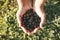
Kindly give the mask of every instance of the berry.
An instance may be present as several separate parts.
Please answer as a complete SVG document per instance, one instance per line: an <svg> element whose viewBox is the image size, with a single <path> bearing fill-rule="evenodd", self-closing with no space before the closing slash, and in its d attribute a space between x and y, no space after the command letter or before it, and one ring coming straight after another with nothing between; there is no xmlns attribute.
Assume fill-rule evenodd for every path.
<svg viewBox="0 0 60 40"><path fill-rule="evenodd" d="M22 17L21 20L23 27L30 31L31 32L36 28L39 26L40 22L40 17L36 14L35 10L34 12L33 9L30 9L26 11Z"/></svg>

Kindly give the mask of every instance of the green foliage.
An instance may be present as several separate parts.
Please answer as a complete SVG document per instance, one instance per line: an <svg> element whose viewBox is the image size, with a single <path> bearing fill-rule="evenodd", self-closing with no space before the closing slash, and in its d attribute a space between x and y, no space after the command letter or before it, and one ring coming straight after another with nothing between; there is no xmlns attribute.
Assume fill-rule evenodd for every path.
<svg viewBox="0 0 60 40"><path fill-rule="evenodd" d="M16 19L16 13L18 9L17 1L15 0L0 0L0 40L60 40L60 0L47 0L44 7L46 15L46 22L43 28L44 29L41 29L36 33L32 35L29 36L23 32L23 31L18 25L18 23Z"/></svg>

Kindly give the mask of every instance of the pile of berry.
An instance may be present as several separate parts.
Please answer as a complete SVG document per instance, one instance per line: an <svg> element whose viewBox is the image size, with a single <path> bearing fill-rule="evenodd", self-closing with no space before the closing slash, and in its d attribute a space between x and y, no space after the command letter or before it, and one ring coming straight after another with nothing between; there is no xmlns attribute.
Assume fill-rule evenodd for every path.
<svg viewBox="0 0 60 40"><path fill-rule="evenodd" d="M28 9L22 17L21 20L23 27L30 31L31 32L36 28L39 26L40 22L40 17L35 13L37 12L33 11L33 9L29 9L29 11Z"/></svg>

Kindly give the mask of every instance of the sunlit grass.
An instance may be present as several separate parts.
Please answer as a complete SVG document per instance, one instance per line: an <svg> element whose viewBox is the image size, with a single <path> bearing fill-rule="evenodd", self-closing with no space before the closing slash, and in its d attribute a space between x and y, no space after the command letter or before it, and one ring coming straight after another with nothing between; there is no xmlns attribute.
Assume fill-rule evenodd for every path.
<svg viewBox="0 0 60 40"><path fill-rule="evenodd" d="M20 28L16 19L16 13L18 9L17 1L15 0L0 0L0 40L60 40L60 1L58 0L47 0L47 2L46 2L44 7L46 14L46 22L43 28L44 29L41 29L36 33L32 35L29 36L23 32L24 31Z"/></svg>

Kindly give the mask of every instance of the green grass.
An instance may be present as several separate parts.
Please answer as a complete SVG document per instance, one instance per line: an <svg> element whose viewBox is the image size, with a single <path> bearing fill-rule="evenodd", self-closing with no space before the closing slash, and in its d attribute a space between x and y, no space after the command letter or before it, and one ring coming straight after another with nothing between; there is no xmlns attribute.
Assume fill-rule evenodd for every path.
<svg viewBox="0 0 60 40"><path fill-rule="evenodd" d="M18 23L16 19L16 13L18 9L18 5L16 0L0 0L0 40L60 40L60 0L47 0L44 7L46 14L46 22L43 28L44 29L41 29L36 33L32 35L29 36L23 32L23 31L18 25Z"/></svg>

